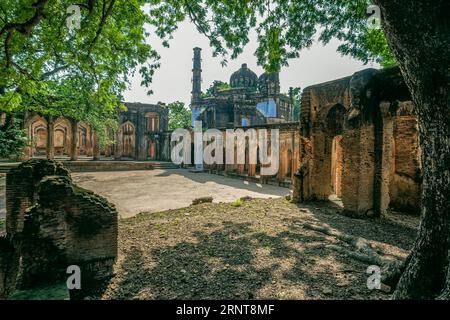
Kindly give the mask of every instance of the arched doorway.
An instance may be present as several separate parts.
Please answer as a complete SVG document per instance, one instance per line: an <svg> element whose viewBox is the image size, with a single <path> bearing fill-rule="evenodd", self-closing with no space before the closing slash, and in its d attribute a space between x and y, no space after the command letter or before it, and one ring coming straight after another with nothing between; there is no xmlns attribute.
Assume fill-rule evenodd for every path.
<svg viewBox="0 0 450 320"><path fill-rule="evenodd" d="M35 139L34 157L35 156L41 156L46 155L47 149L46 151L47 147L48 136L47 127L43 125L39 125L35 127L33 138Z"/></svg>
<svg viewBox="0 0 450 320"><path fill-rule="evenodd" d="M70 155L71 149L70 151L71 141L71 126L69 122L66 118L58 118L55 123L54 130L54 143L55 155L59 156L66 155Z"/></svg>
<svg viewBox="0 0 450 320"><path fill-rule="evenodd" d="M341 142L342 140L342 135L338 135L333 138L332 142L331 161L331 181L332 189L333 193L338 197L336 198L341 198L342 194L342 189L341 185L342 181L343 163L343 154Z"/></svg>
<svg viewBox="0 0 450 320"><path fill-rule="evenodd" d="M157 156L157 142L152 139L151 138L148 142L148 155L147 155L149 160L156 160Z"/></svg>
<svg viewBox="0 0 450 320"><path fill-rule="evenodd" d="M135 156L135 128L133 124L129 121L128 121L121 125L123 144L123 149L122 156L125 157L134 158Z"/></svg>
<svg viewBox="0 0 450 320"><path fill-rule="evenodd" d="M32 144L30 155L32 157L36 157L45 156L47 152L47 137L48 133L47 128L47 121L42 117L37 115L33 117L28 121L28 128L29 136L31 140Z"/></svg>
<svg viewBox="0 0 450 320"><path fill-rule="evenodd" d="M327 139L329 148L329 152L328 156L330 160L330 189L331 193L329 199L340 201L342 194L343 157L342 138L344 120L346 109L340 104L335 104L328 112L326 120L326 125Z"/></svg>

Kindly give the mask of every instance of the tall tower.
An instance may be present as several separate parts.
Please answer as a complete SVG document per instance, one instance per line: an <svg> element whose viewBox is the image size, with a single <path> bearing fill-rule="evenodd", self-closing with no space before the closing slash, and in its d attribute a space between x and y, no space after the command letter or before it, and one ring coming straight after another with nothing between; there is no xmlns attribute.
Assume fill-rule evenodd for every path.
<svg viewBox="0 0 450 320"><path fill-rule="evenodd" d="M192 106L195 106L196 102L200 99L201 93L201 80L202 82L201 75L202 70L201 67L201 52L202 48L196 47L192 50L194 51L193 65L192 74L193 72L192 85L192 90L191 95L192 93L191 102Z"/></svg>

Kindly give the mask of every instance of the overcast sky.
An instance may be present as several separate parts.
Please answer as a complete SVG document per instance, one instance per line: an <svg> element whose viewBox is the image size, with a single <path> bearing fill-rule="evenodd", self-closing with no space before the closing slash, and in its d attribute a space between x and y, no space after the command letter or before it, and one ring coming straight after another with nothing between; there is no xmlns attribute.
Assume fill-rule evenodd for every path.
<svg viewBox="0 0 450 320"><path fill-rule="evenodd" d="M148 42L161 54L161 67L157 69L150 88L154 93L148 97L146 88L140 86L141 78L137 72L130 87L124 94L126 102L156 103L159 101L167 103L179 100L189 105L191 88L193 48L197 46L202 48L202 90L204 91L211 85L214 80L220 80L228 82L231 74L240 68L243 63L247 63L249 68L255 72L258 76L263 73L263 69L256 65L256 59L254 53L257 46L255 33L250 35L251 40L243 52L237 59L230 61L226 67L220 66L221 58L212 58L212 51L206 38L198 33L193 24L189 22L183 22L179 27L170 43L170 48L164 48L158 38L154 37L149 38ZM365 65L361 62L346 56L342 56L336 52L339 42L334 40L326 46L316 43L310 48L302 51L299 58L290 61L289 67L284 67L280 74L281 92L288 92L289 87L299 87L304 88L311 85L332 80L350 75L359 70L371 67L379 68L378 64L371 64Z"/></svg>

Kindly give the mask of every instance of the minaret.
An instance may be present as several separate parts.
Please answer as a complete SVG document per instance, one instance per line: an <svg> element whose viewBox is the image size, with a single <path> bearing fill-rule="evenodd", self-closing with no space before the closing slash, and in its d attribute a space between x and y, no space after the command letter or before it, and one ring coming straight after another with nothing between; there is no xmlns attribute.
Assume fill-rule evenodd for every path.
<svg viewBox="0 0 450 320"><path fill-rule="evenodd" d="M193 65L192 74L193 72L192 85L192 90L191 94L192 94L191 102L192 106L195 106L196 102L198 102L200 98L201 94L201 71L202 73L201 64L201 52L202 48L196 47L192 50L194 51Z"/></svg>

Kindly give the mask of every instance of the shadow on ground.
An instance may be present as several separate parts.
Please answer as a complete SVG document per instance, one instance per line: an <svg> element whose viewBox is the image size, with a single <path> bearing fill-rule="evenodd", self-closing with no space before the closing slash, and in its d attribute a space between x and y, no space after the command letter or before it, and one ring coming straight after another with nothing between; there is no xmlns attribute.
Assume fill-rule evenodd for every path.
<svg viewBox="0 0 450 320"><path fill-rule="evenodd" d="M341 216L341 208L331 202L315 202L317 203L295 204L299 208L305 208L313 212L318 221L326 225L343 233L350 234L356 237L361 237L366 239L380 242L395 246L408 251L416 237L420 219L416 216L403 213L390 213L381 218L369 218L365 219L346 217ZM301 219L296 218L288 220L293 224L301 223Z"/></svg>
<svg viewBox="0 0 450 320"><path fill-rule="evenodd" d="M273 274L282 267L276 263L269 266L258 266L256 254L260 248L269 250L269 255L276 258L291 256L297 259L293 269L286 272L284 276L292 281L301 280L310 277L303 266L317 258L314 251L310 250L300 253L289 245L290 241L310 242L324 240L319 236L304 236L290 232L281 232L275 237L262 233L255 233L250 229L248 224L238 224L227 221L223 223L221 228L210 233L202 232L195 232L196 243L182 241L173 246L162 247L149 252L157 263L152 267L148 268L144 252L136 247L132 247L126 254L121 269L126 270L126 275L115 285L116 289L110 294L109 298L118 299L137 297L150 297L154 299L252 299L256 297L256 292L268 284L272 284Z"/></svg>

